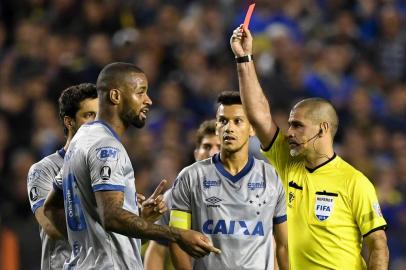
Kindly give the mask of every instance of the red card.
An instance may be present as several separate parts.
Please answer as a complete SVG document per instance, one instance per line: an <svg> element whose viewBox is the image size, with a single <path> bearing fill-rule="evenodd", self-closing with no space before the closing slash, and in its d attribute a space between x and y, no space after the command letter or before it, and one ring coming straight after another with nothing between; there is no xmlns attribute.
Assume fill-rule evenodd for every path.
<svg viewBox="0 0 406 270"><path fill-rule="evenodd" d="M244 20L243 26L246 28L248 28L250 21L251 17L255 7L255 3L254 3L250 5L249 6L249 7Z"/></svg>

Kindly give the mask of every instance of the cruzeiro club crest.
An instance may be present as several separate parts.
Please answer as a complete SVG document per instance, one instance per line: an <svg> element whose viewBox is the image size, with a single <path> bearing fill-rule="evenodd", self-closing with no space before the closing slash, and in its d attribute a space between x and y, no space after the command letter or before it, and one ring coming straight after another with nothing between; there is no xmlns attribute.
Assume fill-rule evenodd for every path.
<svg viewBox="0 0 406 270"><path fill-rule="evenodd" d="M318 192L316 193L315 210L315 214L318 219L318 220L323 221L327 219L332 213L334 205L334 200L336 196L337 198L337 194L332 195L334 194L324 195L327 193L323 192Z"/></svg>

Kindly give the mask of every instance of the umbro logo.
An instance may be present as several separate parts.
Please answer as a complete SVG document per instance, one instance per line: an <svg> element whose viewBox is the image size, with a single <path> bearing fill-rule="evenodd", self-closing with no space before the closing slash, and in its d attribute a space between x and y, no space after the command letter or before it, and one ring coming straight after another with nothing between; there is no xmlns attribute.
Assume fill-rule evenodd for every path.
<svg viewBox="0 0 406 270"><path fill-rule="evenodd" d="M210 204L207 204L207 207L213 207L217 208L221 206L217 204L223 200L217 197L213 196L211 197L210 197L204 200Z"/></svg>

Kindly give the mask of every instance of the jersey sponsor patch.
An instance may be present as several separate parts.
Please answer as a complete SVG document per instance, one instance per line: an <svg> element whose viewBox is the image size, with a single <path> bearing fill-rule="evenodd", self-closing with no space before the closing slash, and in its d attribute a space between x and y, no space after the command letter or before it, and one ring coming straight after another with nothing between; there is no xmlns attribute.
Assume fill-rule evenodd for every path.
<svg viewBox="0 0 406 270"><path fill-rule="evenodd" d="M202 227L202 231L206 234L217 235L221 234L224 235L235 235L256 236L264 236L264 230L262 221L258 221L232 220L215 220L209 219L204 222Z"/></svg>
<svg viewBox="0 0 406 270"><path fill-rule="evenodd" d="M221 184L221 180L209 180L205 179L204 181L203 179L203 186L205 189L209 189L213 187L219 187Z"/></svg>
<svg viewBox="0 0 406 270"><path fill-rule="evenodd" d="M321 221L325 220L331 215L333 210L334 202L335 197L331 196L323 195L316 195L315 210L315 214L317 218Z"/></svg>
<svg viewBox="0 0 406 270"><path fill-rule="evenodd" d="M34 186L34 188L33 186L30 190L30 197L31 201L36 201L39 197L39 192L38 188Z"/></svg>
<svg viewBox="0 0 406 270"><path fill-rule="evenodd" d="M111 168L108 166L103 166L100 171L100 176L102 180L109 180L111 175Z"/></svg>
<svg viewBox="0 0 406 270"><path fill-rule="evenodd" d="M380 206L378 202L374 202L376 203L373 203L373 208L375 212L379 217L383 217L383 216Z"/></svg>
<svg viewBox="0 0 406 270"><path fill-rule="evenodd" d="M248 189L252 191L256 190L257 189L264 189L265 187L265 181L260 181L262 182L249 182L247 185Z"/></svg>
<svg viewBox="0 0 406 270"><path fill-rule="evenodd" d="M104 147L96 149L97 153L96 155L99 160L106 161L114 161L118 160L119 149L112 147Z"/></svg>

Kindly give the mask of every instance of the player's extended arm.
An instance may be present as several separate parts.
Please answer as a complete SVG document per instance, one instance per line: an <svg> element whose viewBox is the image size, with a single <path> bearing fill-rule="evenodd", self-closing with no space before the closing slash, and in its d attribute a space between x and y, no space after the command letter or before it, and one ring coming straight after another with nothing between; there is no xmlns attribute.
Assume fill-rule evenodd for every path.
<svg viewBox="0 0 406 270"><path fill-rule="evenodd" d="M186 252L195 257L201 257L206 255L211 252L218 252L220 251L212 246L207 237L200 233L189 230L183 230L166 226L162 226L151 223L131 212L123 209L124 196L123 192L117 191L97 191L95 194L99 214L101 219L102 225L106 230L118 233L135 238L142 238L154 240L163 239L173 242L177 242Z"/></svg>
<svg viewBox="0 0 406 270"><path fill-rule="evenodd" d="M43 207L38 208L35 214L37 220L47 234L53 239L60 239L67 238L66 220L65 218L63 197L62 193L51 189L48 195Z"/></svg>
<svg viewBox="0 0 406 270"><path fill-rule="evenodd" d="M190 256L186 253L175 243L170 243L169 247L171 258L173 265L176 270L192 270L192 265Z"/></svg>
<svg viewBox="0 0 406 270"><path fill-rule="evenodd" d="M371 233L364 238L364 243L366 244L368 252L368 270L388 270L389 253L386 235L384 230L378 230Z"/></svg>
<svg viewBox="0 0 406 270"><path fill-rule="evenodd" d="M165 259L168 254L168 250L167 246L163 245L160 244L155 241L150 241L147 249L145 253L144 262L144 269L147 270L164 270L165 268Z"/></svg>
<svg viewBox="0 0 406 270"><path fill-rule="evenodd" d="M282 222L284 223L274 224L274 234L276 245L276 256L278 263L279 269L284 270L288 270L289 268L288 253L288 233L287 222Z"/></svg>
<svg viewBox="0 0 406 270"><path fill-rule="evenodd" d="M237 68L240 92L244 109L245 110L249 121L253 127L263 147L268 147L275 135L277 128L272 119L270 108L269 104L265 96L258 80L253 61L248 61L250 62L237 63ZM250 55L252 55L252 43L253 39L249 30L241 26L234 30L233 34L230 40L230 44L235 57L240 57Z"/></svg>

